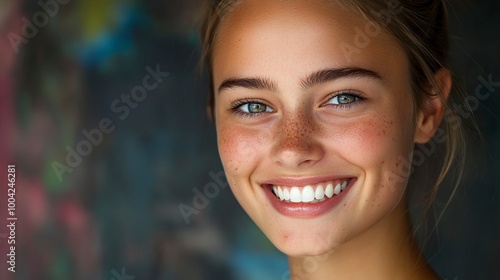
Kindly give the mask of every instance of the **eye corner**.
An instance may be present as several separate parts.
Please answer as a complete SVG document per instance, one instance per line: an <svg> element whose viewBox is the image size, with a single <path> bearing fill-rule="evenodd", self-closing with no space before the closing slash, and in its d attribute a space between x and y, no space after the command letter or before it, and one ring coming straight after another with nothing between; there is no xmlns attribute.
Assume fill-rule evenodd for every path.
<svg viewBox="0 0 500 280"><path fill-rule="evenodd" d="M363 93L359 92L360 91L349 89L345 89L347 90L341 90L331 93L322 104L320 107L329 106L341 107L342 108L347 107L351 107L357 105L362 102L366 100L366 98ZM344 97L342 101L338 100L340 97ZM336 99L337 100L335 103L331 101Z"/></svg>
<svg viewBox="0 0 500 280"><path fill-rule="evenodd" d="M230 110L234 114L246 117L255 117L259 116L263 114L267 114L275 112L275 111L266 101L258 99L246 98L244 99L240 99L235 101L231 103ZM246 110L242 108L246 105ZM251 107L251 105L255 105Z"/></svg>

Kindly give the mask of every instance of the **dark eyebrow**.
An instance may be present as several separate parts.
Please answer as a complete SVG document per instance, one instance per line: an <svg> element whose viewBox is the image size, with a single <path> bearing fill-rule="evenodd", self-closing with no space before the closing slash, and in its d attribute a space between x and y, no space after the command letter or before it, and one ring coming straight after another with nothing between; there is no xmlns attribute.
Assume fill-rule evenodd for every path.
<svg viewBox="0 0 500 280"><path fill-rule="evenodd" d="M301 81L301 85L303 89L307 89L316 85L334 81L341 78L373 78L379 80L383 80L382 76L376 72L367 69L359 68L339 68L337 69L327 69L321 70L311 74L305 79Z"/></svg>
<svg viewBox="0 0 500 280"><path fill-rule="evenodd" d="M305 79L301 80L301 88L306 89L322 83L330 82L342 78L373 78L379 80L383 80L381 75L371 70L360 68L339 68L337 69L326 69L315 72L308 76ZM257 77L255 78L230 78L223 81L218 89L219 93L224 90L236 87L241 87L249 89L267 90L276 92L279 88L270 79Z"/></svg>
<svg viewBox="0 0 500 280"><path fill-rule="evenodd" d="M257 89L262 90L277 91L277 86L273 82L268 79L264 78L231 78L223 81L219 87L218 92L228 89L236 87L241 87L249 89Z"/></svg>

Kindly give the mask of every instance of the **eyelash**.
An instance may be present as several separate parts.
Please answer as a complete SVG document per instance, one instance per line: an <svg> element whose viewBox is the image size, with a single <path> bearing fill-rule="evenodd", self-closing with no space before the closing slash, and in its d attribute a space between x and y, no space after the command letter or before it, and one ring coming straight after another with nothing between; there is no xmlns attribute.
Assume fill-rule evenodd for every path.
<svg viewBox="0 0 500 280"><path fill-rule="evenodd" d="M239 108L244 105L251 103L260 104L268 107L271 108L270 106L265 103L261 100L248 98L244 98L246 99L237 100L232 103L230 109L233 113L237 114L244 117L255 117L262 114L268 113L269 112L255 113L249 113L241 111Z"/></svg>
<svg viewBox="0 0 500 280"><path fill-rule="evenodd" d="M366 101L366 98L364 97L359 93L355 91L351 90L341 90L343 91L336 92L327 98L327 101L320 107L327 106L333 106L337 108L344 109L349 109L355 106L361 105L362 103ZM336 97L340 96L342 95L347 95L352 96L356 99L352 102L347 104L328 104L326 103Z"/></svg>
<svg viewBox="0 0 500 280"><path fill-rule="evenodd" d="M336 92L330 96L329 96L327 100L321 107L326 106L333 106L340 109L349 109L355 106L359 105L365 101L365 98L358 93L354 91L348 90L342 90L344 91ZM231 103L230 107L230 111L241 116L246 117L255 117L269 112L252 113L242 112L239 108L244 105L251 103L259 104L268 107L272 109L271 107L261 100L249 98L237 100ZM356 99L352 103L346 104L327 104L327 102L341 95L347 95L352 96Z"/></svg>

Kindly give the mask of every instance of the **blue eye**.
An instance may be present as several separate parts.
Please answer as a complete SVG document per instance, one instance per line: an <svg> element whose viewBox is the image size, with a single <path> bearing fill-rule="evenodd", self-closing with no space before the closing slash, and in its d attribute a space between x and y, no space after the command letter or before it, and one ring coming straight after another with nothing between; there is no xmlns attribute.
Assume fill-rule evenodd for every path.
<svg viewBox="0 0 500 280"><path fill-rule="evenodd" d="M354 94L348 93L341 93L334 96L331 99L330 98L326 104L343 105L349 105L360 100L360 97Z"/></svg>
<svg viewBox="0 0 500 280"><path fill-rule="evenodd" d="M257 113L272 112L271 108L268 106L261 103L257 103L253 102L251 103L247 103L240 106L239 107L240 110L246 113Z"/></svg>
<svg viewBox="0 0 500 280"><path fill-rule="evenodd" d="M255 115L261 113L265 113L274 112L274 111L270 106L266 105L261 102L252 100L240 100L235 102L232 106L232 110L238 113L249 115Z"/></svg>

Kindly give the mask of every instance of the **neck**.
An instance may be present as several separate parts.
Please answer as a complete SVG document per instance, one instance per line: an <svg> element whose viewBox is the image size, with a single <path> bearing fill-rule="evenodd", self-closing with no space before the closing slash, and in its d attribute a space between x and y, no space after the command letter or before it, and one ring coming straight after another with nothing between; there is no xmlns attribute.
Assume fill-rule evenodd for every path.
<svg viewBox="0 0 500 280"><path fill-rule="evenodd" d="M439 279L421 255L412 236L411 225L406 201L404 197L396 208L386 217L371 229L324 256L308 257L288 257L291 270L292 280L341 279Z"/></svg>

